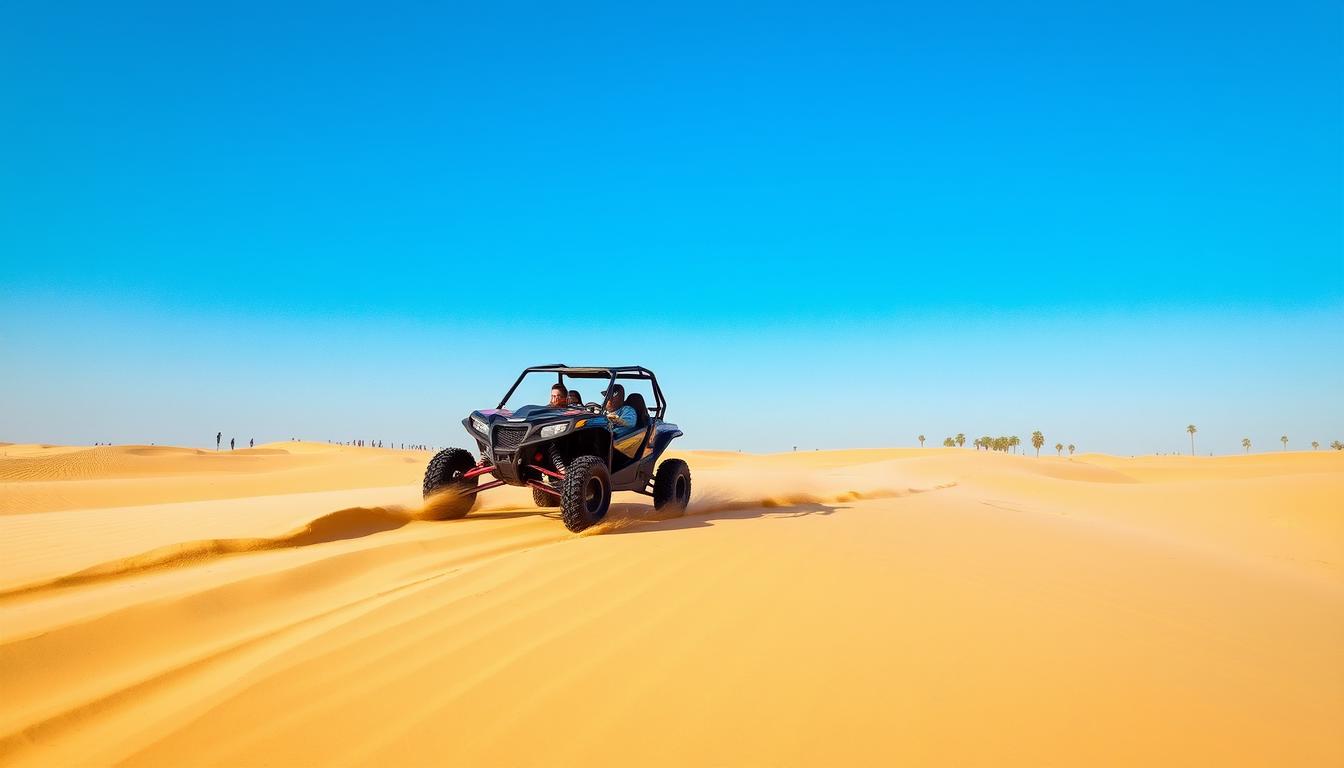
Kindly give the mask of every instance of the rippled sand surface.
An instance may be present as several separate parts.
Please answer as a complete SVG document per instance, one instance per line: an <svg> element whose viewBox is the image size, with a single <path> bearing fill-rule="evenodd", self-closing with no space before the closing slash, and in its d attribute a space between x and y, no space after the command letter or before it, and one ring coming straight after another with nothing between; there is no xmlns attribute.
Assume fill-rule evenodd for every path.
<svg viewBox="0 0 1344 768"><path fill-rule="evenodd" d="M439 522L418 498L427 453L280 442L234 453L145 446L83 448L0 444L0 764L131 764L839 765L907 763L973 765L1341 765L1344 747L1344 453L1313 452L1224 457L1030 457L950 449L843 451L766 455L689 451L695 501L686 516L660 517L641 495L618 494L608 521L578 536L516 488L490 492L466 519Z"/></svg>

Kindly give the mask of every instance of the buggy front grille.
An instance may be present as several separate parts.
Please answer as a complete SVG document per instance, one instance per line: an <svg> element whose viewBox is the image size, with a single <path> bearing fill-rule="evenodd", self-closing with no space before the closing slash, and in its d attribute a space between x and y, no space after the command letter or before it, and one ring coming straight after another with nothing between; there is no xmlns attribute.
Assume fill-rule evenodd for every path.
<svg viewBox="0 0 1344 768"><path fill-rule="evenodd" d="M528 427L522 426L501 426L494 429L494 448L497 450L512 450L518 448L527 432Z"/></svg>

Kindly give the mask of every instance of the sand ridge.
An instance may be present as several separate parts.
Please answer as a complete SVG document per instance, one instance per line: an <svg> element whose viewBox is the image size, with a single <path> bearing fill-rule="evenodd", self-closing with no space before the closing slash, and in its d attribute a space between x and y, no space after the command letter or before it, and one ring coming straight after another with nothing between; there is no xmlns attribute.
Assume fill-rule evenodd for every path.
<svg viewBox="0 0 1344 768"><path fill-rule="evenodd" d="M9 764L578 764L1115 764L1338 764L1344 757L1334 726L1344 717L1344 571L1344 457L1322 453L1210 458L1029 457L944 448L756 455L689 452L696 501L684 516L659 515L638 495L618 495L608 521L576 537L519 489L500 489L463 520L435 521L418 498L419 465L401 461L401 452L314 446L297 473L290 453L258 453L259 467L210 465L247 496L163 499L204 460L195 451L113 452L111 463L86 449L57 452L92 465L57 469L78 480L12 480L0 489L48 483L109 484L123 505L41 510L0 515L0 763ZM130 478L139 460L181 463ZM0 463L43 453L23 448Z"/></svg>
<svg viewBox="0 0 1344 768"><path fill-rule="evenodd" d="M62 577L0 591L0 601L45 590L73 587L112 579L128 577L163 568L197 565L217 557L293 547L302 547L368 535L401 527L418 518L416 513L399 507L352 507L323 515L298 529L278 536L185 541L156 548L140 554L96 565Z"/></svg>
<svg viewBox="0 0 1344 768"><path fill-rule="evenodd" d="M298 441L266 444L249 449L215 451L161 446L119 446L73 447L22 445L0 448L0 515L216 499L241 498L270 494L295 493L347 488L402 485L423 469L429 455L421 451L361 448Z"/></svg>

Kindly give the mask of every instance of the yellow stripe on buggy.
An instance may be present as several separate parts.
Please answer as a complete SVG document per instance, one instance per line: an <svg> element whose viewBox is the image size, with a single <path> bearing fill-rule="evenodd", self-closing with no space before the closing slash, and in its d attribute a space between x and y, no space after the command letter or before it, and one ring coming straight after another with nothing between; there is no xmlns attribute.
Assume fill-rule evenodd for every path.
<svg viewBox="0 0 1344 768"><path fill-rule="evenodd" d="M643 429L638 429L627 435L616 439L614 447L623 454L633 459L638 458L635 454L644 438L648 428Z"/></svg>

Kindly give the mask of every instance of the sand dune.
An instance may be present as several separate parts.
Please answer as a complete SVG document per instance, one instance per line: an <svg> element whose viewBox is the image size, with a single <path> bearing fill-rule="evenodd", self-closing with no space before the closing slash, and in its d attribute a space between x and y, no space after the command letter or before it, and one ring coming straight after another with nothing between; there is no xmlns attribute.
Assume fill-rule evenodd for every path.
<svg viewBox="0 0 1344 768"><path fill-rule="evenodd" d="M751 764L1097 764L1340 765L1344 749L1344 455L1320 452L1209 458L1026 457L941 448L758 455L689 452L696 497L688 515L662 520L640 496L619 495L607 522L577 537L517 489L503 489L461 521L433 521L417 497L426 454L285 443L234 453L144 446L100 448L0 447L0 764Z"/></svg>
<svg viewBox="0 0 1344 768"><path fill-rule="evenodd" d="M399 486L421 472L429 457L425 452L350 448L322 443L280 442L249 449L215 451L155 446L66 447L37 445L0 446L0 515L245 497L374 486Z"/></svg>

